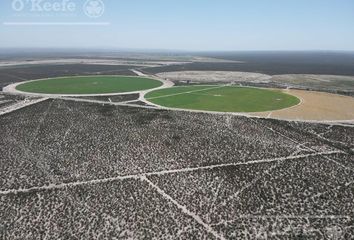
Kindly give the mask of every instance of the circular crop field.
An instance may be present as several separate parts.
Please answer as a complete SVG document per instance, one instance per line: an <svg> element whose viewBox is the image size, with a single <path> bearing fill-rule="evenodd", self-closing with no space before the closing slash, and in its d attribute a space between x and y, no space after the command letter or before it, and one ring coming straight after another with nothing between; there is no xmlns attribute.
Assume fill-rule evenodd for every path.
<svg viewBox="0 0 354 240"><path fill-rule="evenodd" d="M223 86L191 86L189 87L176 87L153 91L147 94L144 98L150 102L165 107L182 109L225 112L261 112L278 110L294 106L300 103L300 101L297 97L275 90L271 90L245 87Z"/></svg>
<svg viewBox="0 0 354 240"><path fill-rule="evenodd" d="M70 77L56 78L26 82L17 86L16 89L23 92L33 93L50 94L102 94L119 93L139 91L158 87L162 85L160 81L152 79L139 77L115 76L84 76L80 77Z"/></svg>

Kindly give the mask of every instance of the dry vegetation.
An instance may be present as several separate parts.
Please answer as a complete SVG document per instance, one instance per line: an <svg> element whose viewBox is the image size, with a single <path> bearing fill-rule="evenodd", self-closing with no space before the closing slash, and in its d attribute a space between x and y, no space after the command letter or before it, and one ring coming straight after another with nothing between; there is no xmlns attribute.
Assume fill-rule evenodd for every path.
<svg viewBox="0 0 354 240"><path fill-rule="evenodd" d="M242 117L106 106L90 103L81 103L59 100L49 100L0 117L0 220L0 236L4 239L101 238L144 239L148 238L211 239L254 238L258 236L282 238L310 238L325 239L336 233L348 240L353 236L353 160L351 153L353 144L353 127L330 127L325 125L284 122L273 120L251 119Z"/></svg>
<svg viewBox="0 0 354 240"><path fill-rule="evenodd" d="M240 72L214 71L182 71L180 72L168 72L157 74L160 78L166 78L173 81L189 81L197 83L202 83L223 82L259 82L268 83L271 76L263 74L256 73Z"/></svg>

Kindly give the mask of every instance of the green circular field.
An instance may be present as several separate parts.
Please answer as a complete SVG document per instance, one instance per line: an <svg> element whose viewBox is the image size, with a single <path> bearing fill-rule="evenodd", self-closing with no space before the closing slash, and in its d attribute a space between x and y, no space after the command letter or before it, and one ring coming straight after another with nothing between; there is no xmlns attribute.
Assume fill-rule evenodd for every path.
<svg viewBox="0 0 354 240"><path fill-rule="evenodd" d="M300 103L299 99L291 95L286 94L276 90L270 90L255 88L227 86L189 86L187 87L175 87L166 89L158 90L151 92L145 96L146 100L153 103L164 107L195 110L213 111L224 112L259 112L272 111L291 107Z"/></svg>
<svg viewBox="0 0 354 240"><path fill-rule="evenodd" d="M162 85L161 82L153 79L137 77L117 76L84 76L80 77L73 77L55 78L43 80L34 81L21 84L15 88L20 91L32 93L53 94L102 94L119 93L139 91L158 87Z"/></svg>

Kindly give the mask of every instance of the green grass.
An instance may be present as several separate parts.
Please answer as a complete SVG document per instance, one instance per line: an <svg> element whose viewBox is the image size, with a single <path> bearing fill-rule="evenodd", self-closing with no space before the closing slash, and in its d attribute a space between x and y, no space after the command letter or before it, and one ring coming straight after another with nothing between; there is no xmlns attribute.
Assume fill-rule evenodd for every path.
<svg viewBox="0 0 354 240"><path fill-rule="evenodd" d="M31 82L25 83L17 86L16 89L20 91L33 93L56 94L99 94L120 93L144 90L158 87L163 84L159 81L155 80L146 78L137 77L115 76L84 76L80 77L76 77L54 78L46 80L42 80Z"/></svg>
<svg viewBox="0 0 354 240"><path fill-rule="evenodd" d="M145 96L147 100L155 104L166 107L184 109L199 110L225 112L258 112L278 110L290 107L299 104L300 100L294 96L283 93L279 91L254 88L226 86L193 86L189 87L175 87L167 89L157 90L150 93Z"/></svg>

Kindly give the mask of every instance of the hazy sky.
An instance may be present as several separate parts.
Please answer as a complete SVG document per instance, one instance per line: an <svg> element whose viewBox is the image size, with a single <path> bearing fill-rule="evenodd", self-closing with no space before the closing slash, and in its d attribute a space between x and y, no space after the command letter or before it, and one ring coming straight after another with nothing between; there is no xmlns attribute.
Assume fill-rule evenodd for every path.
<svg viewBox="0 0 354 240"><path fill-rule="evenodd" d="M90 18L85 15L82 9L86 0L13 0L0 0L0 48L15 47L59 47L63 48L75 47L158 49L201 50L354 50L354 0L103 0L106 9L100 18ZM43 11L43 3L64 2L75 1L76 7L74 11L61 10L57 12L52 9ZM46 26L30 25L13 26L18 22L30 24L37 22L52 24L61 22L81 24L92 23L104 25L50 25ZM42 1L31 10L30 1ZM16 9L21 11L15 11L12 6L13 2Z"/></svg>

